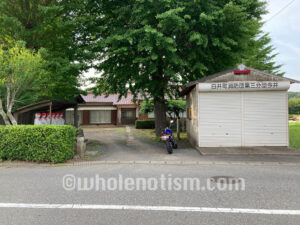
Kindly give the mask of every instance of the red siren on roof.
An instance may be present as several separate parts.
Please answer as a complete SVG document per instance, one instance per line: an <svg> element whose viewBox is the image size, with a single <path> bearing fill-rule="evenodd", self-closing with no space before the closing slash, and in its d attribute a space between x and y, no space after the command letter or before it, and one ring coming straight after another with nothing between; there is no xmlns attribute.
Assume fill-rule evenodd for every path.
<svg viewBox="0 0 300 225"><path fill-rule="evenodd" d="M246 66L242 64L238 66L238 70L234 70L234 74L238 75L241 74L248 74L252 71L248 69L246 69Z"/></svg>

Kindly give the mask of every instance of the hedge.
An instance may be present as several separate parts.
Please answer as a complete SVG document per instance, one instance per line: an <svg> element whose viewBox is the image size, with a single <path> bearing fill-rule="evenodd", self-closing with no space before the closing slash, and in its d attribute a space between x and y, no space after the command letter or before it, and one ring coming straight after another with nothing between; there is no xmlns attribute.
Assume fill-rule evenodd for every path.
<svg viewBox="0 0 300 225"><path fill-rule="evenodd" d="M0 160L20 160L40 162L51 162L56 163L65 161L72 158L74 155L74 148L76 136L76 128L68 125L63 126L51 125L20 125L16 126L0 126Z"/></svg>
<svg viewBox="0 0 300 225"><path fill-rule="evenodd" d="M135 123L135 128L138 129L154 129L155 127L155 121L153 120L136 120Z"/></svg>

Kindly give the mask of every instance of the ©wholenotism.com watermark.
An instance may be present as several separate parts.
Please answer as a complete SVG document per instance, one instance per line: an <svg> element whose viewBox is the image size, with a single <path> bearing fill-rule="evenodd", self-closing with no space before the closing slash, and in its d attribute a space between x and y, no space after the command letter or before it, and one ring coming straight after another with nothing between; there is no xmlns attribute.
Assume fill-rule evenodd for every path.
<svg viewBox="0 0 300 225"><path fill-rule="evenodd" d="M162 174L157 177L125 177L122 175L118 175L114 177L105 178L97 174L95 176L87 177L82 177L76 176L72 174L68 174L63 177L62 183L64 190L69 191L216 191L245 191L245 178L223 178L221 177L216 180L208 179L202 179L195 177L173 177L172 174Z"/></svg>

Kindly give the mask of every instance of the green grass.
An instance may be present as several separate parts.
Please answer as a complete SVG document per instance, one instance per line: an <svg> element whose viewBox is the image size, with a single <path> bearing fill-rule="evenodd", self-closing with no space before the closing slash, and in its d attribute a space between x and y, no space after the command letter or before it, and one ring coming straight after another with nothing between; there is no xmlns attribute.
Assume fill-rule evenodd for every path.
<svg viewBox="0 0 300 225"><path fill-rule="evenodd" d="M91 139L88 139L87 146L88 149L92 149L99 148L101 146L99 141Z"/></svg>
<svg viewBox="0 0 300 225"><path fill-rule="evenodd" d="M135 129L135 130L134 134L137 138L142 139L145 141L149 140L150 142L152 141L156 142L160 142L160 137L156 137L155 130L153 129ZM187 138L187 134L186 131L181 132L180 135L181 138L178 142L176 131L173 130L173 133L176 139L176 140L180 146L188 147L190 146Z"/></svg>
<svg viewBox="0 0 300 225"><path fill-rule="evenodd" d="M155 130L151 129L135 129L135 134L133 134L139 138L146 139L153 141L158 142L160 141L160 138L155 136Z"/></svg>
<svg viewBox="0 0 300 225"><path fill-rule="evenodd" d="M117 133L122 134L126 134L126 129L124 128L120 128L116 130Z"/></svg>
<svg viewBox="0 0 300 225"><path fill-rule="evenodd" d="M291 122L289 123L290 139L290 147L300 150L300 122Z"/></svg>

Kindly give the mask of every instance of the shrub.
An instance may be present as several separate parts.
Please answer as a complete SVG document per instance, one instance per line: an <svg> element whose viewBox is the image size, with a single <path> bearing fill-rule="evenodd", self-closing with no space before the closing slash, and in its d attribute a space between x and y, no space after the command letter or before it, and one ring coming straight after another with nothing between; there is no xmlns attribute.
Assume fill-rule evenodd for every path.
<svg viewBox="0 0 300 225"><path fill-rule="evenodd" d="M153 120L136 120L135 123L135 128L138 129L154 129L155 127L155 121Z"/></svg>
<svg viewBox="0 0 300 225"><path fill-rule="evenodd" d="M74 155L74 149L76 134L76 128L66 125L67 126L44 125L19 125L17 126L0 126L0 159L5 160L20 160L42 162L51 162L56 163L65 161L72 158Z"/></svg>
<svg viewBox="0 0 300 225"><path fill-rule="evenodd" d="M289 109L289 113L292 114L300 114L300 99L298 98L290 98L288 101Z"/></svg>

